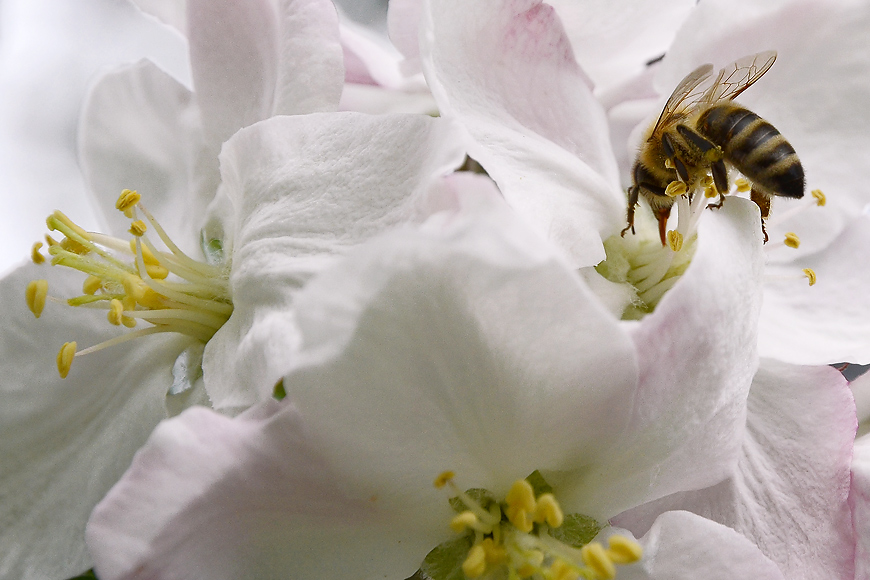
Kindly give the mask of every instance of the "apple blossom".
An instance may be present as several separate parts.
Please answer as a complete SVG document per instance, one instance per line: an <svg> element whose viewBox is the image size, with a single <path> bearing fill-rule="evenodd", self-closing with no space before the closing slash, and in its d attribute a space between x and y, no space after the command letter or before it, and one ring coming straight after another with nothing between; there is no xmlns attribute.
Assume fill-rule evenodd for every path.
<svg viewBox="0 0 870 580"><path fill-rule="evenodd" d="M775 67L739 99L772 122L796 147L806 170L809 190L822 190L828 198L824 207L814 198L792 203L779 198L768 228L773 241L765 247L768 262L759 341L762 355L795 363L870 362L870 336L865 331L869 313L859 290L870 284L870 269L859 266L870 235L861 209L868 199L860 156L869 146L870 126L860 96L869 90L862 42L870 23L867 3L852 1L837 4L792 0L769 3L762 9L752 3L707 1L698 5L684 22L660 66L632 82L597 93L579 64L585 60L560 22L561 8L533 0L522 2L484 1L471 8L451 0L428 0L420 25L420 52L427 79L443 115L459 119L467 132L469 152L495 180L509 202L543 234L563 249L575 265L596 277L591 267L622 288L607 299L626 319L646 315L675 283L691 258L697 221L707 217L705 196L696 195L691 205L682 195L678 202L682 209L672 225L670 247L660 248L650 224L638 224L638 236L618 237L625 224L625 197L619 183L629 178L622 154L615 157L607 134L623 139L629 135L615 122L626 116L641 129L661 111L662 102L683 76L707 60L720 67L746 54L772 48L780 53ZM790 230L802 240L797 251L780 242ZM618 153L635 146L622 141L614 144ZM619 29L609 31L615 39L625 36ZM646 219L649 210L640 208L637 214Z"/></svg>
<svg viewBox="0 0 870 580"><path fill-rule="evenodd" d="M298 325L302 347L276 390L285 400L266 402L233 419L196 407L161 425L120 482L96 509L89 524L88 539L100 578L258 577L407 578L422 564L427 575L440 566L465 566L469 577L490 573L476 553L505 550L504 565L515 571L607 566L632 536L590 542L598 527L623 510L674 492L715 483L731 470L745 419L745 398L753 374L760 260L759 225L748 202L736 201L703 223L696 256L683 279L648 318L630 326L614 318L562 256L498 202L433 216L421 227L406 226L357 248L343 261L313 278L295 297L295 313L284 318ZM687 514L670 514L641 542L651 557L637 565L618 566L619 577L687 577L698 569L711 570L709 554L718 549L752 563L760 577L781 578L775 566L744 538L726 528ZM450 521L493 534L493 546L452 533ZM740 287L741 299L719 285L705 286L712 277ZM462 508L478 515L456 515L447 498L458 493ZM557 510L573 523L564 533L546 534L544 527L562 528ZM730 578L734 571L718 560L714 577ZM585 557L564 544L590 545ZM433 479L453 489L448 495L433 488ZM486 513L503 508L507 521ZM542 523L527 528L523 514Z"/></svg>

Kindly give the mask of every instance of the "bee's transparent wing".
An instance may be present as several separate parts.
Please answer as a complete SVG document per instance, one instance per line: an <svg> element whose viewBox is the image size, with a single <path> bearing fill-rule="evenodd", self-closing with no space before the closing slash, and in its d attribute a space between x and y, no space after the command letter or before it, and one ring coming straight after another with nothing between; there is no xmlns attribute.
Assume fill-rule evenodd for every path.
<svg viewBox="0 0 870 580"><path fill-rule="evenodd" d="M659 129L668 125L670 120L681 116L704 96L705 91L696 91L699 85L709 78L713 69L712 64L708 63L699 67L687 75L677 86L668 100L651 134L650 140L656 136Z"/></svg>
<svg viewBox="0 0 870 580"><path fill-rule="evenodd" d="M708 104L712 104L724 100L732 100L762 77L773 65L778 54L774 51L766 51L744 57L720 70L716 79L704 94L702 101Z"/></svg>

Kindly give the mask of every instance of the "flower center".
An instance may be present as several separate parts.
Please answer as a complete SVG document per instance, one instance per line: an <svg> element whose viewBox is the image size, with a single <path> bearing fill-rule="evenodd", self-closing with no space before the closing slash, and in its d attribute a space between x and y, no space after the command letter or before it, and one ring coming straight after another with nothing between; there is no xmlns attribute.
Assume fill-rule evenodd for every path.
<svg viewBox="0 0 870 580"><path fill-rule="evenodd" d="M666 246L660 243L654 223L651 218L647 221L638 214L638 235L624 236L614 235L604 241L606 259L595 267L596 271L606 279L626 287L631 297L630 303L622 313L622 319L637 320L652 312L666 292L676 283L688 267L696 249L698 224L710 201L718 196L713 185L712 177L708 175L703 184L704 192L695 194L688 192L683 182L673 181L665 192L674 197L677 210L677 223L675 229L667 231ZM819 190L812 190L812 196L774 219L776 223L782 223L811 207L825 205L825 195ZM798 235L789 231L782 242L772 241L764 246L767 254L782 247L797 248L801 244ZM745 178L737 178L735 182L735 189L728 195L737 195L748 192L751 186ZM815 283L815 272L805 268L795 279L801 278L809 281L810 286ZM773 218L767 223L775 223Z"/></svg>
<svg viewBox="0 0 870 580"><path fill-rule="evenodd" d="M69 267L86 274L82 295L64 300L48 296L48 283L44 280L33 281L27 286L26 296L27 304L36 317L40 316L47 299L72 306L106 311L108 323L116 326L135 327L139 321L148 322L151 326L121 335L78 352L76 342L65 343L58 354L57 363L61 377L67 376L74 357L94 352L145 335L166 332L178 333L206 343L229 318L233 310L228 281L229 264L213 265L194 260L182 252L143 205L137 192L124 189L115 206L131 220L131 240L125 240L84 230L58 210L46 219L48 230L60 232L64 237L60 242L46 234L52 265ZM168 251L159 251L146 234L150 225ZM33 250L33 258L36 263L44 262L41 252L42 243L36 243Z"/></svg>
<svg viewBox="0 0 870 580"><path fill-rule="evenodd" d="M454 472L444 472L434 481L437 488L449 487L454 494L451 504L458 513L450 522L451 529L463 535L446 548L442 545L431 552L424 561L423 572L435 580L450 577L458 566L467 578L471 579L500 574L496 577L559 580L608 580L616 577L616 566L640 561L643 549L632 539L619 535L610 536L607 549L598 541L591 541L602 527L589 517L575 515L565 516L552 491L537 471L528 478L515 482L502 501L497 501L487 490L473 489L462 493L453 481ZM450 559L455 560L456 566L451 566Z"/></svg>

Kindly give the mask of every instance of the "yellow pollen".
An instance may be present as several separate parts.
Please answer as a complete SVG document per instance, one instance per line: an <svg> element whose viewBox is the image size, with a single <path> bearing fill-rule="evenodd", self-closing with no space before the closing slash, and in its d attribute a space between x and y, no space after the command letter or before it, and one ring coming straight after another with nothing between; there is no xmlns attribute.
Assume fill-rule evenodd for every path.
<svg viewBox="0 0 870 580"><path fill-rule="evenodd" d="M468 528L474 528L479 522L479 520L473 512L469 511L465 511L454 517L450 523L450 528L455 532L459 533Z"/></svg>
<svg viewBox="0 0 870 580"><path fill-rule="evenodd" d="M496 542L491 538L487 537L480 544L484 550L487 564L497 565L506 561L508 556L506 550L501 546L496 544Z"/></svg>
<svg viewBox="0 0 870 580"><path fill-rule="evenodd" d="M717 197L719 194L713 186L709 186L704 188L704 193L705 197L709 199Z"/></svg>
<svg viewBox="0 0 870 580"><path fill-rule="evenodd" d="M826 197L824 193L819 189L815 189L811 191L811 195L815 198L818 206L824 206L826 203Z"/></svg>
<svg viewBox="0 0 870 580"><path fill-rule="evenodd" d="M560 558L554 561L549 570L551 580L577 580L580 576L580 571L575 567Z"/></svg>
<svg viewBox="0 0 870 580"><path fill-rule="evenodd" d="M83 283L83 293L86 295L93 295L103 287L102 281L98 276L89 275Z"/></svg>
<svg viewBox="0 0 870 580"><path fill-rule="evenodd" d="M581 548L581 555L583 562L597 574L599 578L606 580L610 580L614 578L616 574L616 569L614 563L610 558L603 546L598 542L591 542Z"/></svg>
<svg viewBox="0 0 870 580"><path fill-rule="evenodd" d="M139 203L141 196L135 191L124 189L116 202L116 209L122 212L126 217L131 218L133 217L133 208Z"/></svg>
<svg viewBox="0 0 870 580"><path fill-rule="evenodd" d="M107 318L110 323L116 326L120 325L124 309L122 304L120 300L116 299L112 299L110 302L110 308L107 315Z"/></svg>
<svg viewBox="0 0 870 580"><path fill-rule="evenodd" d="M643 555L643 550L639 543L625 536L616 534L609 538L607 554L612 561L617 564L629 564L639 561Z"/></svg>
<svg viewBox="0 0 870 580"><path fill-rule="evenodd" d="M556 499L550 492L542 495L538 498L535 513L535 521L540 523L545 522L551 527L555 528L561 526L564 520L564 515Z"/></svg>
<svg viewBox="0 0 870 580"><path fill-rule="evenodd" d="M31 257L32 261L36 264L41 264L45 262L45 258L39 251L43 246L43 242L35 242L32 247L31 252Z"/></svg>
<svg viewBox="0 0 870 580"><path fill-rule="evenodd" d="M670 197L675 197L686 194L687 190L686 184L680 181L673 181L668 184L665 191L665 194Z"/></svg>
<svg viewBox="0 0 870 580"><path fill-rule="evenodd" d="M528 516L535 511L536 504L533 489L531 485L528 481L524 480L517 480L512 486L505 498L507 505L506 514L510 522L519 530L526 533L530 532L533 528L533 523Z"/></svg>
<svg viewBox="0 0 870 580"><path fill-rule="evenodd" d="M735 184L738 192L746 192L750 191L751 187L750 183L746 178L740 177L735 180Z"/></svg>
<svg viewBox="0 0 870 580"><path fill-rule="evenodd" d="M813 286L816 282L816 274L812 268L806 268L802 270L804 274L808 279L809 283L809 286Z"/></svg>
<svg viewBox="0 0 870 580"><path fill-rule="evenodd" d="M438 489L442 488L455 477L455 473L452 471L444 471L435 478L434 482L434 486Z"/></svg>
<svg viewBox="0 0 870 580"><path fill-rule="evenodd" d="M57 367L61 378L66 378L68 374L76 352L77 343L73 341L64 343L57 355Z"/></svg>
<svg viewBox="0 0 870 580"><path fill-rule="evenodd" d="M462 570L468 578L476 578L482 576L486 569L486 554L484 548L479 544L474 546L470 549L467 557L462 565Z"/></svg>
<svg viewBox="0 0 870 580"><path fill-rule="evenodd" d="M667 240L669 246L673 252L679 252L683 245L683 235L679 231L675 230L669 230L667 233Z"/></svg>
<svg viewBox="0 0 870 580"><path fill-rule="evenodd" d="M31 281L26 288L25 296L27 305L36 318L40 317L45 305L48 291L48 283L45 279Z"/></svg>
<svg viewBox="0 0 870 580"><path fill-rule="evenodd" d="M673 160L669 158L666 158L665 161L665 167L669 169L673 169L675 168Z"/></svg>
<svg viewBox="0 0 870 580"><path fill-rule="evenodd" d="M136 220L131 223L129 233L137 237L140 237L145 234L147 230L147 226L145 222L141 220Z"/></svg>
<svg viewBox="0 0 870 580"><path fill-rule="evenodd" d="M785 234L784 244L788 247L797 249L800 244L800 240L797 234L793 232L789 232Z"/></svg>
<svg viewBox="0 0 870 580"><path fill-rule="evenodd" d="M720 147L716 146L708 150L704 155L705 159L711 163L721 160L723 157L723 153Z"/></svg>
<svg viewBox="0 0 870 580"><path fill-rule="evenodd" d="M711 187L714 185L714 181L711 175L710 176L709 174L704 176L701 182L701 185L706 188L707 187Z"/></svg>

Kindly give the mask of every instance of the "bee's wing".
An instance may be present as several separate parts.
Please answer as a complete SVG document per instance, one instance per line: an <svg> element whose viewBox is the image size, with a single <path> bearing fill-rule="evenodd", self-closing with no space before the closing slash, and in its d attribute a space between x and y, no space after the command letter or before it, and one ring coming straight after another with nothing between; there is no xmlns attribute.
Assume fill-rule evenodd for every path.
<svg viewBox="0 0 870 580"><path fill-rule="evenodd" d="M709 78L713 69L713 65L708 63L699 67L687 75L677 86L668 100L651 134L650 139L655 138L659 129L667 126L670 120L690 108L704 96L704 92L695 90L699 85Z"/></svg>
<svg viewBox="0 0 870 580"><path fill-rule="evenodd" d="M724 100L732 100L762 77L773 65L778 54L774 51L766 51L744 57L720 70L716 79L704 94L702 101L708 104L712 104Z"/></svg>

